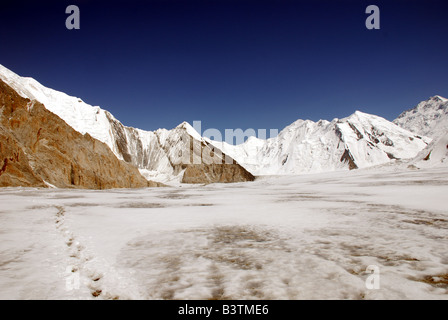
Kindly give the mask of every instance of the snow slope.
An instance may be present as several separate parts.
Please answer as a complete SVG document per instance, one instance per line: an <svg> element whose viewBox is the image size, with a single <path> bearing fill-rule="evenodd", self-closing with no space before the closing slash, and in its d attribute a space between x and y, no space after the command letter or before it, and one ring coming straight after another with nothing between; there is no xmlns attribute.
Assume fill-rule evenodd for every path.
<svg viewBox="0 0 448 320"><path fill-rule="evenodd" d="M113 117L110 113L97 106L92 106L84 102L79 98L70 96L64 93L45 87L32 78L19 76L0 64L0 78L23 97L38 101L45 105L47 109L60 117L69 125L77 131L83 134L88 133L94 138L107 144L112 150L118 156L113 135L111 133L111 125L108 117Z"/></svg>
<svg viewBox="0 0 448 320"><path fill-rule="evenodd" d="M410 164L416 167L421 168L429 168L443 166L448 166L448 130L445 134L434 140L411 161L410 160Z"/></svg>
<svg viewBox="0 0 448 320"><path fill-rule="evenodd" d="M223 142L211 142L235 159L253 174L258 175L294 174L320 172L361 168L387 163L394 159L405 159L412 158L425 148L430 139L418 136L380 117L357 111L348 117L331 121L322 120L315 122L308 120L298 120L281 131L277 137L266 140L259 139L252 137L242 144L234 146Z"/></svg>
<svg viewBox="0 0 448 320"><path fill-rule="evenodd" d="M438 138L444 135L448 132L448 99L435 95L437 96L432 97L425 101L420 102L417 106L400 114L393 122L398 125L412 132L414 132L420 135L427 136L433 138Z"/></svg>

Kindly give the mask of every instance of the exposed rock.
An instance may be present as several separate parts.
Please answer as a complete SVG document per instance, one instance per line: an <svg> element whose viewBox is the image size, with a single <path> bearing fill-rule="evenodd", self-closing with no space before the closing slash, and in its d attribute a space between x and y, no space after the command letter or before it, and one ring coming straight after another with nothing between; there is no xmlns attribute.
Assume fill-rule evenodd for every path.
<svg viewBox="0 0 448 320"><path fill-rule="evenodd" d="M190 157L189 161L181 164L185 171L182 180L183 183L225 183L251 181L255 180L254 176L244 168L237 163L234 159L224 153L216 147L206 142L198 140L184 132L183 140L181 141L189 143L189 146L184 146L183 151L190 149L189 155Z"/></svg>
<svg viewBox="0 0 448 320"><path fill-rule="evenodd" d="M352 155L351 155L350 151L346 149L343 154L340 160L342 162L348 163L349 169L350 170L357 169L358 167L355 162Z"/></svg>
<svg viewBox="0 0 448 320"><path fill-rule="evenodd" d="M224 154L221 150L202 139L199 136L195 137L189 133L193 129L189 128L189 124L184 123L169 131L168 135L158 132L158 141L162 148L165 152L173 169L174 175L183 173L182 180L183 183L227 183L236 182L253 181L255 177L228 155Z"/></svg>
<svg viewBox="0 0 448 320"><path fill-rule="evenodd" d="M42 179L34 174L33 170L30 165L27 157L22 150L13 136L3 128L0 126L0 187L9 186L40 187L45 187L46 185Z"/></svg>
<svg viewBox="0 0 448 320"><path fill-rule="evenodd" d="M230 164L200 164L194 165L188 165L184 173L183 177L182 182L187 183L210 183L219 182L221 183L236 182L253 181L255 177L242 167L238 165Z"/></svg>
<svg viewBox="0 0 448 320"><path fill-rule="evenodd" d="M160 129L154 132L144 131L125 126L112 117L108 117L119 154L124 160L140 168L162 172L174 176L178 176L180 181L184 183L208 183L223 182L228 183L233 182L252 181L256 178L233 159L200 137L189 124L185 122L171 130Z"/></svg>
<svg viewBox="0 0 448 320"><path fill-rule="evenodd" d="M160 186L161 184L147 181L134 166L118 159L106 144L94 139L88 134L83 135L76 131L60 118L48 110L40 103L22 97L0 79L0 186L32 186L43 187L48 183L57 187L102 189L111 188L133 188L153 186Z"/></svg>
<svg viewBox="0 0 448 320"><path fill-rule="evenodd" d="M194 160L200 159L200 161L189 162L189 158L185 159L190 153L190 140L198 141L200 146L205 140L186 122L171 130L160 129L156 131L147 131L125 126L109 112L97 106L88 105L78 98L69 96L64 93L45 87L35 80L27 77L21 77L4 67L0 65L0 79L12 89L17 95L29 102L35 101L43 104L46 109L61 119L82 136L87 135L107 145L116 158L142 170L145 175L162 181L169 180L181 181L188 164L201 164L204 157L201 153L202 147L195 151ZM83 176L84 172L80 172L78 167L74 164L68 164L65 174L68 178L68 185L75 185L81 183L79 177ZM35 140L42 147L46 143ZM210 182L210 177L200 183ZM35 139L40 128L36 128ZM28 146L34 152L33 144ZM14 135L20 143L22 139ZM241 177L235 177L236 181L240 181ZM47 175L51 175L43 169Z"/></svg>

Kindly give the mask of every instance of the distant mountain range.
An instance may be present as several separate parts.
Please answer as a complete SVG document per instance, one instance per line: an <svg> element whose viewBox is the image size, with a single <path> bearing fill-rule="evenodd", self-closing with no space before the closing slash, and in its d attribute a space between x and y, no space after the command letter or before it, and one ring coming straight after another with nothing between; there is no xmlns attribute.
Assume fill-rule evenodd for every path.
<svg viewBox="0 0 448 320"><path fill-rule="evenodd" d="M342 119L335 119L330 122L323 120L316 122L308 120L299 120L282 130L277 137L266 140L250 138L243 144L234 146L223 143L216 143L217 146L234 158L245 167L256 175L294 174L363 168L386 163L396 159L407 159L415 157L432 139L420 136L396 125L380 117L357 111L350 116Z"/></svg>
<svg viewBox="0 0 448 320"><path fill-rule="evenodd" d="M252 181L256 175L295 174L364 168L394 162L406 163L415 167L447 165L446 147L442 148L448 132L448 100L437 95L418 104L415 108L404 112L392 122L380 117L358 111L346 118L327 121L298 120L281 131L277 137L265 140L252 137L242 144L236 146L203 138L186 122L170 130L147 131L125 126L110 113L97 106L91 106L80 99L52 89L46 88L34 79L22 77L0 65L0 107L2 112L0 118L0 186L47 186L97 188L120 187L138 187L161 184L145 181L199 183ZM53 163L41 163L43 149L48 159L64 154L64 161ZM44 120L50 116L53 120L52 127ZM92 177L89 183L85 182L84 174ZM52 176L50 166L60 173ZM22 160L13 162L18 152ZM39 109L39 116L33 113L34 108ZM124 170L115 172L115 168L121 166ZM25 122L29 126L26 131L22 127ZM56 126L60 131L53 132Z"/></svg>
<svg viewBox="0 0 448 320"><path fill-rule="evenodd" d="M395 120L391 122L383 118L358 111L346 118L329 121L322 120L315 122L308 120L298 120L281 131L277 137L266 140L251 137L244 143L236 146L221 142L211 142L238 161L242 165L256 175L294 174L362 168L389 163L398 160L399 165L411 165L421 167L444 165L448 165L448 144L446 143L448 130L448 99L438 96L434 96L425 101L420 102L416 107L404 112Z"/></svg>

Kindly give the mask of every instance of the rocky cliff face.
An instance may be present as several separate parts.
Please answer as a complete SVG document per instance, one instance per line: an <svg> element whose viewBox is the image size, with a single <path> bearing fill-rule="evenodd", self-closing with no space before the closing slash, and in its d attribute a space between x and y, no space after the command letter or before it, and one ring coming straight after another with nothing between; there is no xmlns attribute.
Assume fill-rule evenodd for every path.
<svg viewBox="0 0 448 320"><path fill-rule="evenodd" d="M31 166L28 158L25 154L22 148L12 134L0 125L0 159L1 163L0 176L0 187L11 186L38 187L46 187L46 186L42 179L35 174Z"/></svg>
<svg viewBox="0 0 448 320"><path fill-rule="evenodd" d="M155 179L164 180L167 176L169 180L186 181L199 183L226 182L253 180L253 176L235 162L227 163L225 167L218 169L219 164L215 162L213 167L216 172L234 172L234 175L227 174L223 175L200 175L196 170L200 168L209 169L206 162L198 162L197 159L202 159L202 150L210 151L201 147L197 150L194 164L184 157L190 153L192 144L207 145L201 137L189 124L184 123L171 130L160 129L156 131L147 131L125 126L110 113L98 107L89 105L78 98L69 96L64 93L45 87L32 78L21 77L4 67L0 65L0 79L13 88L21 97L42 102L45 108L58 116L79 133L83 135L87 134L97 140L106 144L119 160L123 160L131 165L140 169ZM183 175L191 163L195 165L195 179L187 178L183 179Z"/></svg>
<svg viewBox="0 0 448 320"><path fill-rule="evenodd" d="M160 184L149 182L142 176L134 166L117 159L107 145L93 138L88 134L82 134L76 131L58 116L48 110L39 102L22 97L9 86L0 80L0 186L36 186L41 187L52 185L57 187L101 189L112 188L131 188L153 186L159 186Z"/></svg>
<svg viewBox="0 0 448 320"><path fill-rule="evenodd" d="M187 183L209 183L218 182L220 183L237 182L253 181L255 179L254 176L242 167L229 164L199 164L197 165L188 165L184 173L183 177L182 182Z"/></svg>
<svg viewBox="0 0 448 320"><path fill-rule="evenodd" d="M200 137L188 123L184 122L173 130L162 132L156 132L160 144L166 152L171 166L175 175L182 173L182 183L212 183L217 182L222 183L252 181L256 178L251 173L241 166L232 158L224 153L219 149Z"/></svg>
<svg viewBox="0 0 448 320"><path fill-rule="evenodd" d="M122 147L118 148L124 159L140 168L160 172L175 177L183 183L224 183L252 181L256 178L233 159L225 154L221 150L205 141L188 123L184 122L172 130L160 129L154 132L147 132L123 126L120 122L113 125L118 134L114 134Z"/></svg>
<svg viewBox="0 0 448 320"><path fill-rule="evenodd" d="M118 157L130 163L139 168L178 178L182 183L209 183L222 182L226 183L248 181L253 181L255 177L230 157L225 161L226 155L216 147L206 142L188 123L184 122L172 130L160 129L153 132L141 130L125 126L111 115L106 113L111 126L111 140L115 142L114 149Z"/></svg>

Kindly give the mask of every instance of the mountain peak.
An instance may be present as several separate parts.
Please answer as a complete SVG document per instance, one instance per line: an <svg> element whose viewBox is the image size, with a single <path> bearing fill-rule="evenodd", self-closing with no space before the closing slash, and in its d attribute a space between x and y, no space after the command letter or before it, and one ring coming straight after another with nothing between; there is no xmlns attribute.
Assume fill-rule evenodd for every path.
<svg viewBox="0 0 448 320"><path fill-rule="evenodd" d="M184 121L177 126L176 127L176 128L180 128L181 130L181 128L186 129L189 127L191 127L191 126L188 122Z"/></svg>
<svg viewBox="0 0 448 320"><path fill-rule="evenodd" d="M356 110L353 114L353 115L362 116L369 116L371 115L358 110Z"/></svg>
<svg viewBox="0 0 448 320"><path fill-rule="evenodd" d="M369 119L375 118L379 117L368 113L367 113L357 110L349 116L341 120L361 119Z"/></svg>
<svg viewBox="0 0 448 320"><path fill-rule="evenodd" d="M202 137L188 122L184 121L175 128L177 129L181 129L186 130L187 133L194 138L198 140L202 140Z"/></svg>
<svg viewBox="0 0 448 320"><path fill-rule="evenodd" d="M448 99L445 98L438 95L436 95L426 100L421 102L415 107L405 111L396 118L393 122L398 125L410 131L427 137L436 138L445 133L448 129Z"/></svg>
<svg viewBox="0 0 448 320"><path fill-rule="evenodd" d="M437 100L435 101L439 100L443 102L447 102L448 100L448 99L445 98L439 95L436 95L432 97L428 100Z"/></svg>

